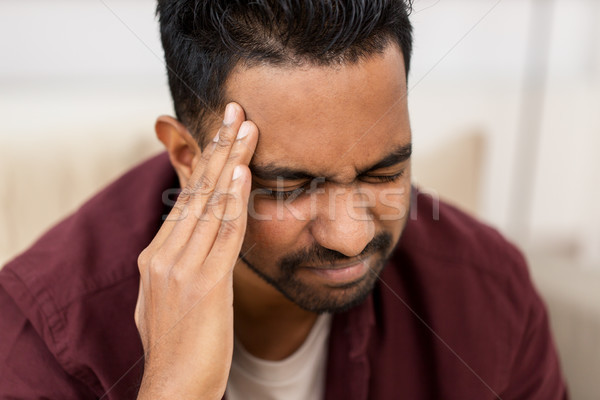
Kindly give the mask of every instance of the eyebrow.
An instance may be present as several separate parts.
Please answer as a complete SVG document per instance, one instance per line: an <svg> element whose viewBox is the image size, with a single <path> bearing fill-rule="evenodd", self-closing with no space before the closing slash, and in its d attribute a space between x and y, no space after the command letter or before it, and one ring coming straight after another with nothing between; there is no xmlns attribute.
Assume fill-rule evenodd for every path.
<svg viewBox="0 0 600 400"><path fill-rule="evenodd" d="M293 180L298 180L313 179L317 177L314 174L305 170L275 165L276 164L267 164L263 165L250 165L252 176L265 181L274 181L278 179ZM357 170L357 177L372 171L396 165L410 159L412 152L412 144L409 144L398 147L394 149L382 159L374 164L362 170Z"/></svg>
<svg viewBox="0 0 600 400"><path fill-rule="evenodd" d="M402 146L393 149L391 153L386 156L378 162L362 170L357 171L357 175L360 176L372 171L385 168L399 164L407 160L411 157L412 151L412 145L410 142L409 144Z"/></svg>

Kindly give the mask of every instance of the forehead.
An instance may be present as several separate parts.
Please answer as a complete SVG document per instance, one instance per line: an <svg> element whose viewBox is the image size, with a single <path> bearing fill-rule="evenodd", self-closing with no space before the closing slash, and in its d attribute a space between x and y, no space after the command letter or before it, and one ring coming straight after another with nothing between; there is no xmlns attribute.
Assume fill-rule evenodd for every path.
<svg viewBox="0 0 600 400"><path fill-rule="evenodd" d="M245 110L247 119L252 120L259 128L259 139L252 165L274 165L300 169L311 172L315 176L331 176L343 179L386 156L392 148L411 143L406 96L406 84L404 66L401 53L395 45L390 45L383 54L378 54L354 64L319 66L285 67L266 65L248 68L240 67L235 70L228 81L226 89L228 100L239 102Z"/></svg>

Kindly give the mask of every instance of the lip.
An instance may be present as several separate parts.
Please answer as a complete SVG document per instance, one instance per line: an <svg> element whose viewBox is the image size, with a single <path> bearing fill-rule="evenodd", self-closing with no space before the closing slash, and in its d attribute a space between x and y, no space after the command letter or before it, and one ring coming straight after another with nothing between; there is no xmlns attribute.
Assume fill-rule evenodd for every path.
<svg viewBox="0 0 600 400"><path fill-rule="evenodd" d="M369 267L368 260L364 260L340 265L312 267L305 267L304 269L321 277L329 281L337 283L351 282L359 279L367 273Z"/></svg>

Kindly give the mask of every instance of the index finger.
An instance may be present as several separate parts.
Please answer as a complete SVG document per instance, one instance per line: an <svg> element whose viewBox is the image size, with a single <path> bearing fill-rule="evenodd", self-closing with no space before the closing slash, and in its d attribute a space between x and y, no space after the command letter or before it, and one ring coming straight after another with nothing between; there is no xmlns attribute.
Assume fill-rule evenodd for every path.
<svg viewBox="0 0 600 400"><path fill-rule="evenodd" d="M231 151L240 127L244 118L244 110L236 103L229 103L226 108L222 124L213 141L204 150L199 161L173 207L153 241L155 246L162 244L171 233L178 237L176 241L185 241L192 231L205 206L207 199L215 189L217 182ZM172 231L177 228L177 233Z"/></svg>

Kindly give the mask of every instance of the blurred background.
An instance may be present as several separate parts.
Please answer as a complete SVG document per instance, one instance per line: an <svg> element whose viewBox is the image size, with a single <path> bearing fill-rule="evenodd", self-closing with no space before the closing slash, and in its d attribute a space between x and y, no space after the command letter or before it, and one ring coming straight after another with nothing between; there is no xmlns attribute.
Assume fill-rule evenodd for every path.
<svg viewBox="0 0 600 400"><path fill-rule="evenodd" d="M409 102L414 138L414 177L424 190L456 204L494 226L520 245L529 259L532 275L550 310L553 329L574 399L600 399L600 244L600 13L600 0L415 0L412 18L415 30L413 65L409 83ZM0 5L0 171L2 186L0 190L0 265L25 248L51 224L74 209L95 191L140 161L162 149L153 133L154 119L161 114L173 114L152 0L1 0Z"/></svg>

